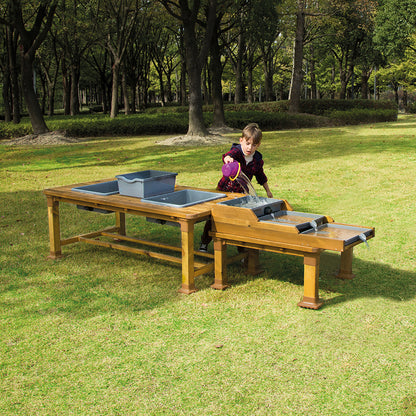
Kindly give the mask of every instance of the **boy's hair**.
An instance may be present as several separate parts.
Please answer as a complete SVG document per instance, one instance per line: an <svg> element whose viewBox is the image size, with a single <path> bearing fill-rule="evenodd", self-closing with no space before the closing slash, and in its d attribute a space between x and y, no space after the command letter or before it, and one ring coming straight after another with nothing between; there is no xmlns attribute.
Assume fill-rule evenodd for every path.
<svg viewBox="0 0 416 416"><path fill-rule="evenodd" d="M257 144L256 145L260 144L262 137L262 132L259 127L257 123L250 123L243 129L242 133L242 137L246 139L251 139L253 140L253 144Z"/></svg>

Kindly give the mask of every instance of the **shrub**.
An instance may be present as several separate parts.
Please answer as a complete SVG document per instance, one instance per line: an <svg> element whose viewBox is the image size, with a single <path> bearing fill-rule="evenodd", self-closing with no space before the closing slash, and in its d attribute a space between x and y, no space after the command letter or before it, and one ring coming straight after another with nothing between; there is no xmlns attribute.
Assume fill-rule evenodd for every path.
<svg viewBox="0 0 416 416"><path fill-rule="evenodd" d="M241 129L249 122L256 122L265 130L276 130L325 126L332 125L355 124L369 122L376 122L393 121L397 119L397 108L395 102L367 100L307 100L301 102L301 114L288 113L288 101L242 104L224 103L226 123L231 127ZM65 131L68 136L81 137L113 136L155 134L186 134L188 127L188 108L177 106L167 106L149 108L143 113L128 115L121 114L114 119L101 113L82 114L77 116L62 116L46 117L46 122L50 130L56 130ZM27 117L19 124L0 122L0 139L17 137L33 133L30 122ZM206 127L212 123L213 111L212 105L205 105L204 110L204 120Z"/></svg>
<svg viewBox="0 0 416 416"><path fill-rule="evenodd" d="M349 125L367 123L393 121L397 121L397 110L387 109L363 109L353 108L355 109L341 111L337 110L328 112L327 116L331 120L337 125Z"/></svg>

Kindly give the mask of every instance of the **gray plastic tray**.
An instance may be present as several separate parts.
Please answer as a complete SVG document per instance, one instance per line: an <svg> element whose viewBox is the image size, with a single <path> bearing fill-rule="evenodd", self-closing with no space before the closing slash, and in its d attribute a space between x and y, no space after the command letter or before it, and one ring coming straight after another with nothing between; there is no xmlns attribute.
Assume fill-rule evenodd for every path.
<svg viewBox="0 0 416 416"><path fill-rule="evenodd" d="M108 181L110 182L105 182L94 184L77 187L72 188L73 192L74 191L99 195L109 195L116 194L119 192L118 183L117 181Z"/></svg>
<svg viewBox="0 0 416 416"><path fill-rule="evenodd" d="M115 176L118 180L119 190L120 195L137 197L142 198L168 193L174 191L177 173L153 170L146 170Z"/></svg>
<svg viewBox="0 0 416 416"><path fill-rule="evenodd" d="M153 197L141 199L143 203L144 202L160 205L174 207L185 207L206 202L227 196L224 194L204 191L192 190L187 189L155 196Z"/></svg>

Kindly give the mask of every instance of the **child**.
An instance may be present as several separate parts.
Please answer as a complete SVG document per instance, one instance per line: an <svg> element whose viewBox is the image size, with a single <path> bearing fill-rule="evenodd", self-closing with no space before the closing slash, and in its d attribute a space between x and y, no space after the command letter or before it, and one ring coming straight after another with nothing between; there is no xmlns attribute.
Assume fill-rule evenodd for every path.
<svg viewBox="0 0 416 416"><path fill-rule="evenodd" d="M263 169L263 161L261 153L257 150L260 145L262 137L262 133L259 127L256 123L250 123L243 129L242 134L239 140L240 144L234 143L229 151L222 156L224 163L230 163L234 161L240 162L241 170L250 180L255 176L259 184L263 186L268 198L274 198L269 188L266 176ZM246 191L237 180L232 181L229 177L223 176L218 183L217 188L219 191L245 193ZM211 227L211 220L206 222L201 239L200 251L207 252L207 247L212 238L209 234Z"/></svg>

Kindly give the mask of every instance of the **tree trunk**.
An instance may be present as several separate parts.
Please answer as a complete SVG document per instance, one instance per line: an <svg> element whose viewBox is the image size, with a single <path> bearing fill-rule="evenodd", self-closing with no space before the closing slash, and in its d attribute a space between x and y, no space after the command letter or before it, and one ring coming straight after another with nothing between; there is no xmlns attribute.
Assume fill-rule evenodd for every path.
<svg viewBox="0 0 416 416"><path fill-rule="evenodd" d="M309 69L311 88L311 98L313 99L317 99L317 85L316 81L315 64L315 58L313 44L310 45L310 50L311 58L309 61Z"/></svg>
<svg viewBox="0 0 416 416"><path fill-rule="evenodd" d="M235 96L234 100L235 104L239 104L242 102L243 82L243 76L242 71L243 65L244 39L241 33L238 38L238 46L237 57L235 67Z"/></svg>
<svg viewBox="0 0 416 416"><path fill-rule="evenodd" d="M115 118L118 114L118 86L119 68L119 64L120 63L116 62L113 64L112 71L112 88L111 103L110 118Z"/></svg>
<svg viewBox="0 0 416 416"><path fill-rule="evenodd" d="M300 107L301 89L303 77L302 67L303 65L303 56L305 16L303 9L302 1L298 0L298 9L296 19L296 31L294 47L292 75L289 100L289 111L296 113L300 112Z"/></svg>
<svg viewBox="0 0 416 416"><path fill-rule="evenodd" d="M264 57L264 62L263 69L264 67L265 88L265 101L272 101L273 89L273 76L272 63L272 62L268 61L273 59L270 57Z"/></svg>
<svg viewBox="0 0 416 416"><path fill-rule="evenodd" d="M369 91L368 82L371 72L364 69L363 69L361 73L361 80L360 84L361 96L362 99L368 99L369 97Z"/></svg>
<svg viewBox="0 0 416 416"><path fill-rule="evenodd" d="M29 55L22 53L21 65L22 67L22 80L23 92L25 100L26 105L28 110L34 134L41 134L45 133L49 131L47 126L44 120L42 112L34 89L33 68L33 62Z"/></svg>
<svg viewBox="0 0 416 416"><path fill-rule="evenodd" d="M80 75L80 62L76 62L71 64L71 77L70 100L70 113L72 116L80 114L80 106L78 90Z"/></svg>
<svg viewBox="0 0 416 416"><path fill-rule="evenodd" d="M127 114L131 114L128 93L128 86L126 80L126 75L124 69L122 71L121 81L122 79L122 88L124 107L124 113Z"/></svg>
<svg viewBox="0 0 416 416"><path fill-rule="evenodd" d="M202 136L209 135L204 123L202 104L201 79L201 70L202 68L199 59L199 55L194 31L195 29L193 23L184 24L184 42L186 53L186 64L189 81L189 125L187 135Z"/></svg>
<svg viewBox="0 0 416 416"><path fill-rule="evenodd" d="M3 85L2 94L4 106L4 121L9 123L12 119L11 100L10 88L11 90L10 75L10 71L8 65L7 63L3 75Z"/></svg>
<svg viewBox="0 0 416 416"><path fill-rule="evenodd" d="M8 48L9 67L10 71L11 91L11 98L13 118L13 123L18 124L21 120L21 114L20 91L18 77L17 53L16 34L15 30L6 27L6 32Z"/></svg>
<svg viewBox="0 0 416 416"><path fill-rule="evenodd" d="M194 47L188 44L187 47L187 70L189 78L189 125L187 135L202 136L208 135L208 132L205 126L203 117L201 83L201 71L197 62L197 55L195 49L193 52ZM186 38L185 40L185 45L187 43Z"/></svg>
<svg viewBox="0 0 416 416"><path fill-rule="evenodd" d="M68 72L67 66L64 58L62 61L62 75L63 93L63 97L64 115L70 115L71 99L71 85L70 76Z"/></svg>
<svg viewBox="0 0 416 416"><path fill-rule="evenodd" d="M213 120L212 127L218 128L226 126L225 120L224 107L223 103L222 90L222 69L220 49L218 42L218 37L214 35L211 45L211 50L210 71L212 75L212 90L213 112Z"/></svg>

